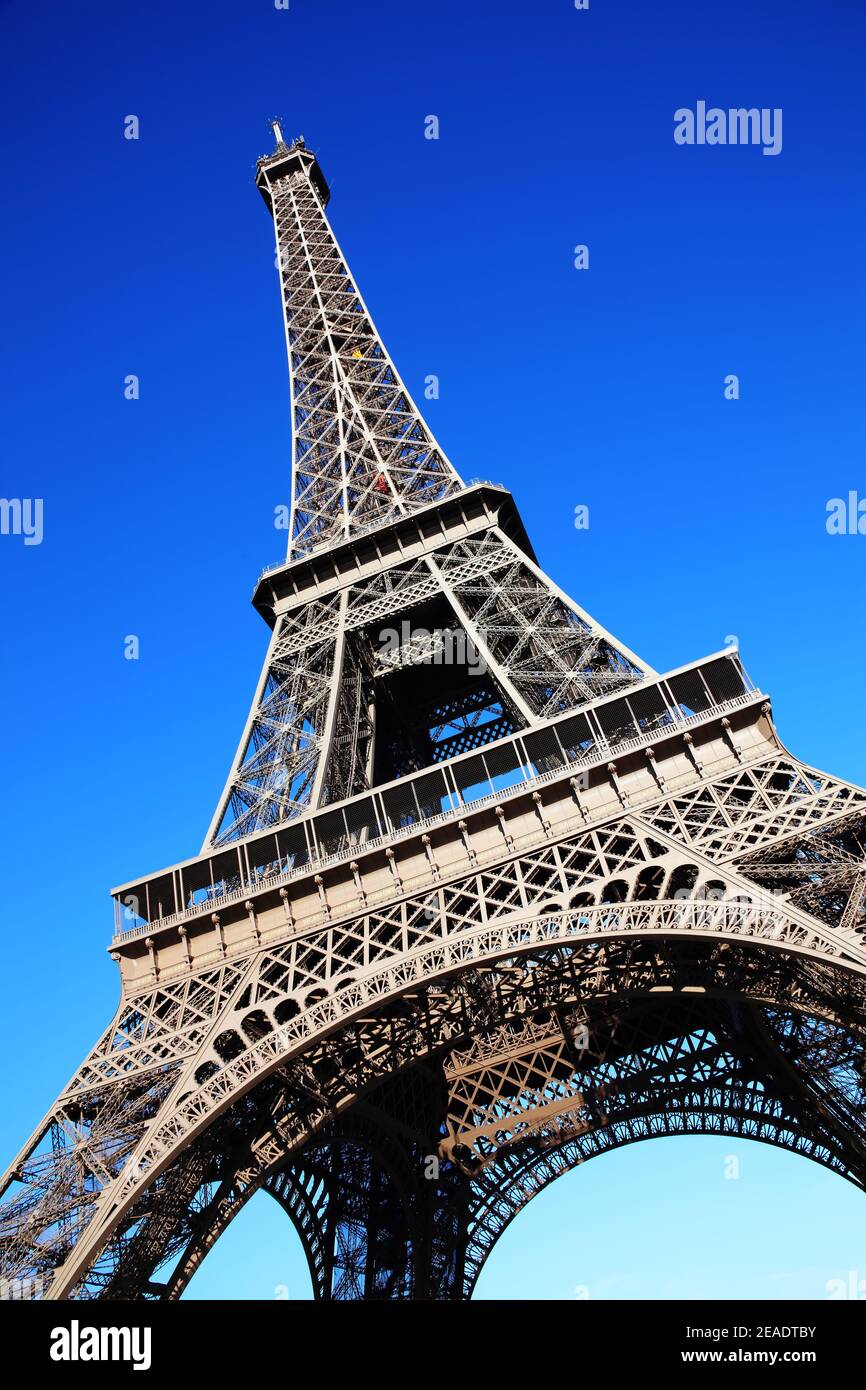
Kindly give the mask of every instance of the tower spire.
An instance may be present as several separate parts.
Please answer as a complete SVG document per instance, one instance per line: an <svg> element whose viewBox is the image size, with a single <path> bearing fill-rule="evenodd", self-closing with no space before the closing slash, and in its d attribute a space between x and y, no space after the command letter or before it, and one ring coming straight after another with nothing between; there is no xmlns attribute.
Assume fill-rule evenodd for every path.
<svg viewBox="0 0 866 1390"><path fill-rule="evenodd" d="M293 489L289 559L359 533L388 518L403 515L458 491L463 485L411 397L383 343L355 283L324 211L329 188L314 154L306 148L302 137L286 148L279 122L272 122L279 148L258 162L257 183L273 216L290 374L294 418Z"/></svg>

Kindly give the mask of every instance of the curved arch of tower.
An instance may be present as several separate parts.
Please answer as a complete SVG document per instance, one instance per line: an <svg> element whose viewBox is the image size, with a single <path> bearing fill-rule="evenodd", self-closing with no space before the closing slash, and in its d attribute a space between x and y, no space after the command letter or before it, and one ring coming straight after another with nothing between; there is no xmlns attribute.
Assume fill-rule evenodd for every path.
<svg viewBox="0 0 866 1390"><path fill-rule="evenodd" d="M672 1134L736 1134L791 1149L866 1187L866 791L803 764L779 741L768 696L753 685L733 648L658 674L553 584L539 566L511 495L495 483L464 484L432 436L381 342L325 216L329 189L314 153L278 133L276 152L258 161L257 182L275 226L293 411L293 491L287 559L261 574L252 601L272 632L248 718L201 853L113 889L121 998L114 1018L4 1176L0 1206L0 1273L50 1298L175 1299L251 1194L269 1191L300 1232L317 1298L468 1298L498 1237L535 1194L576 1165L625 1143Z"/></svg>

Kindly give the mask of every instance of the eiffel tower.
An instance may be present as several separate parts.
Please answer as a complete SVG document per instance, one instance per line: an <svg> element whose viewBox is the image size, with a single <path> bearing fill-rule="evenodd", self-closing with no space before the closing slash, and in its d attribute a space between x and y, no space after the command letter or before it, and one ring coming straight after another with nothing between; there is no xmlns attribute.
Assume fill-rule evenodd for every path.
<svg viewBox="0 0 866 1390"><path fill-rule="evenodd" d="M599 625L540 570L511 494L493 482L463 482L432 436L381 341L327 220L328 182L302 138L288 145L275 122L276 150L258 161L256 182L275 225L293 409L293 484L287 560L261 573L252 601L272 632L248 720L201 853L115 889L114 956L122 989L115 1017L5 1175L0 1216L1 1277L36 1297L177 1300L215 1241L255 1192L269 1192L300 1234L318 1299L467 1299L499 1235L538 1192L583 1161L635 1140L690 1133L754 1138L804 1155L866 1187L866 851L866 792L803 764L779 741L769 704L730 647L661 675Z"/></svg>

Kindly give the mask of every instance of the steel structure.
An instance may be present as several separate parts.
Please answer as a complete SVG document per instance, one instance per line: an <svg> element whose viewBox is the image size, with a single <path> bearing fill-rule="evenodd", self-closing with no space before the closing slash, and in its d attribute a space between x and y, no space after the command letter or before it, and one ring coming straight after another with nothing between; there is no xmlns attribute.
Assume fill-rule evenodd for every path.
<svg viewBox="0 0 866 1390"><path fill-rule="evenodd" d="M5 1175L0 1220L3 1275L52 1298L176 1298L231 1219L259 1188L271 1193L300 1232L318 1298L467 1298L501 1231L541 1188L585 1159L634 1140L687 1132L745 1136L790 1148L865 1186L866 792L800 763L780 742L767 701L729 649L660 676L563 594L539 569L510 494L491 483L464 485L432 436L383 346L324 214L329 190L316 158L299 139L288 147L276 126L277 150L257 163L257 183L275 224L291 382L294 486L288 559L260 576L253 600L273 631L252 708L202 852L114 891L121 1000L114 1019Z"/></svg>

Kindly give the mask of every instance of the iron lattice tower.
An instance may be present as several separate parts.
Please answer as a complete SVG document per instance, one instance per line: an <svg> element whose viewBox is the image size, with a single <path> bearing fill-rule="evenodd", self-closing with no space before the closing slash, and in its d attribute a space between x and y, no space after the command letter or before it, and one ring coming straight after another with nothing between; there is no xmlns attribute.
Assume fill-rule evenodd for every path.
<svg viewBox="0 0 866 1390"><path fill-rule="evenodd" d="M539 568L510 493L490 483L464 484L432 436L383 346L325 217L329 189L314 154L276 129L277 150L257 163L257 183L275 223L291 381L294 486L287 560L260 576L253 602L273 631L247 724L201 854L114 890L121 997L116 1016L5 1175L0 1219L3 1276L48 1297L175 1299L233 1216L259 1188L270 1192L299 1230L318 1298L467 1298L501 1231L542 1187L587 1158L638 1139L689 1132L746 1136L798 1151L865 1186L864 1025L866 1018L866 792L802 764L781 745L767 701L729 649L660 676L563 594Z"/></svg>

